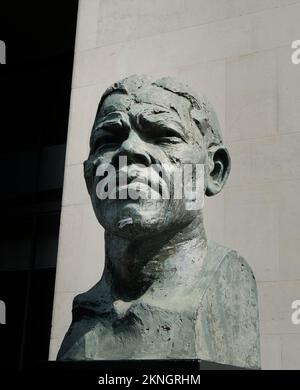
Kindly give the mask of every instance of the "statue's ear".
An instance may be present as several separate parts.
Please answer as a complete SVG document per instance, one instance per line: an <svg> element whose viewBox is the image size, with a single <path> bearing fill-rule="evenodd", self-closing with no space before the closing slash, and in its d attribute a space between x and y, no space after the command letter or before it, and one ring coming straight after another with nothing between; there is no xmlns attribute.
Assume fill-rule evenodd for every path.
<svg viewBox="0 0 300 390"><path fill-rule="evenodd" d="M230 172L231 164L231 160L228 152L226 148L221 145L217 146L213 145L208 150L208 164L206 192L206 196L212 196L218 194L222 189L225 184Z"/></svg>

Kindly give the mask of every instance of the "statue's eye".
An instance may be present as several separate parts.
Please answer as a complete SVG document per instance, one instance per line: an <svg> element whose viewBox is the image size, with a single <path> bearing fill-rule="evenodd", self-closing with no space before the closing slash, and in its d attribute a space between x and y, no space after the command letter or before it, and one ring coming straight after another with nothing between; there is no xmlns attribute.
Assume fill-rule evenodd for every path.
<svg viewBox="0 0 300 390"><path fill-rule="evenodd" d="M163 143L168 144L166 143L173 144L179 143L185 140L183 138L177 131L173 131L172 129L164 129L156 138L156 143Z"/></svg>
<svg viewBox="0 0 300 390"><path fill-rule="evenodd" d="M118 137L112 135L108 135L106 136L102 136L100 137L96 140L93 148L94 152L98 152L102 151L106 149L118 147L120 143L120 141L118 138Z"/></svg>

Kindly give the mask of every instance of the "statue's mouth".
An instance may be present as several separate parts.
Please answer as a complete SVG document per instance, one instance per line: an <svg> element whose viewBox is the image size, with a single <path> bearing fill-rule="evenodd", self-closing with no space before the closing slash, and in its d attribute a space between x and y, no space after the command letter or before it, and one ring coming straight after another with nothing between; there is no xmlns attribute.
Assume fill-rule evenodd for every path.
<svg viewBox="0 0 300 390"><path fill-rule="evenodd" d="M117 199L131 199L135 200L135 198L140 199L140 198L147 199L162 199L161 192L162 187L160 183L154 188L146 182L140 181L135 180L130 182L126 185L116 186L115 189L115 193L118 194Z"/></svg>
<svg viewBox="0 0 300 390"><path fill-rule="evenodd" d="M134 200L143 199L151 199L156 200L165 198L169 199L170 192L167 183L154 170L150 171L151 168L143 168L132 166L119 170L114 174L108 175L103 182L99 181L97 191L101 191L109 199L130 199ZM105 197L101 197L103 200Z"/></svg>

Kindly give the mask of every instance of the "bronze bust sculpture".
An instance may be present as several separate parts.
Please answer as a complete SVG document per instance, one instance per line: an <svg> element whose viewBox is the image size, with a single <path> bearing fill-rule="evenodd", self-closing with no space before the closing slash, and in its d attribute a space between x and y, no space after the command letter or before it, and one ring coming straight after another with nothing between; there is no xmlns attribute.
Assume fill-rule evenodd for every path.
<svg viewBox="0 0 300 390"><path fill-rule="evenodd" d="M174 189L167 188L168 197L161 197L165 184L164 177L152 167L162 165L171 176L176 171L182 171L184 166L196 164L203 166L203 194L213 196L222 190L230 171L230 157L224 145L216 114L206 98L197 95L187 86L171 78L156 79L148 76L131 76L113 85L105 92L100 101L91 135L89 156L84 166L85 178L96 217L105 230L105 266L102 278L94 287L74 299L72 324L64 339L58 355L59 360L141 359L197 358L245 367L258 368L260 364L258 309L256 284L252 271L245 261L237 252L207 240L204 225L202 208L186 207L187 199L184 195L179 199L174 196ZM114 187L115 195L131 188L138 194L149 191L153 195L150 199L139 195L135 198L117 196L109 198L101 197L111 183L99 168L109 165L115 168L118 176L124 171L119 165L120 157L126 157L125 172L127 183ZM150 184L157 184L156 190L149 190ZM104 182L99 193L99 183ZM151 175L150 183L146 173Z"/></svg>

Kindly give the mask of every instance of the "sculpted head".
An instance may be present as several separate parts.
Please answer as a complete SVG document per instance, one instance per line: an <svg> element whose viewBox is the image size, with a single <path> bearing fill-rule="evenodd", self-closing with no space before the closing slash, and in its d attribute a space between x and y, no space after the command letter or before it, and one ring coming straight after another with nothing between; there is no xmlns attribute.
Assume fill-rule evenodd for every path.
<svg viewBox="0 0 300 390"><path fill-rule="evenodd" d="M197 218L202 218L202 211L198 209L190 209L186 207L186 198L185 194L179 199L174 196L174 187L167 186L164 174L159 174L156 168L161 165L174 185L175 172L182 171L185 165L202 165L204 169L203 195L211 196L220 192L225 183L230 171L230 159L223 142L217 117L212 107L205 97L199 96L187 86L171 78L156 79L146 76L131 76L107 88L100 101L90 139L90 153L84 165L85 179L95 213L98 220L105 230L117 236L133 239L156 235L168 230L175 229L179 230ZM99 199L97 186L105 176L102 172L99 176L99 168L109 165L116 169L118 177L125 174L129 184L115 188L116 199ZM123 190L137 189L137 177L142 183L136 191L142 195L135 198L119 199ZM126 169L120 166L120 156L126 157ZM164 189L170 195L166 198L161 196ZM146 199L142 194L146 191L152 195ZM148 185L155 188L150 190Z"/></svg>

